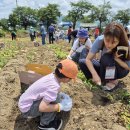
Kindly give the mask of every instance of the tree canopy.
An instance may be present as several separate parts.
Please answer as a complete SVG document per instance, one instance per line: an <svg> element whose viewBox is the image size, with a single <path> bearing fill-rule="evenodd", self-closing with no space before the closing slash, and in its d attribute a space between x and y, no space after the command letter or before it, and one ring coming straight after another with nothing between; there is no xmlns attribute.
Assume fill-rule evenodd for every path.
<svg viewBox="0 0 130 130"><path fill-rule="evenodd" d="M15 23L24 27L26 31L27 27L27 26L31 26L32 24L34 27L37 22L37 11L33 9L32 9L29 7L18 7L14 9L12 14L10 15L9 20L12 26L13 24L13 27ZM15 21L14 23L12 19L16 20Z"/></svg>
<svg viewBox="0 0 130 130"><path fill-rule="evenodd" d="M47 29L48 27L51 23L57 23L57 17L60 17L61 14L58 8L59 6L56 4L48 4L48 6L40 9L38 11L38 16L41 21L47 25Z"/></svg>
<svg viewBox="0 0 130 130"><path fill-rule="evenodd" d="M9 19L8 22L9 20L9 24L12 28L13 26L13 30L16 30L16 25L18 25L18 18L16 14L14 13L9 15Z"/></svg>
<svg viewBox="0 0 130 130"><path fill-rule="evenodd" d="M119 21L125 26L129 23L130 19L130 9L125 9L127 10L119 10L117 14L115 15L114 19Z"/></svg>
<svg viewBox="0 0 130 130"><path fill-rule="evenodd" d="M91 10L91 14L89 16L92 20L93 21L99 21L99 26L100 30L102 27L102 23L108 20L109 15L110 17L111 11L111 7L112 9L110 2L106 2L108 3L104 3L103 5L99 5L97 8L97 6L93 6L93 8Z"/></svg>
<svg viewBox="0 0 130 130"><path fill-rule="evenodd" d="M69 11L68 14L65 19L69 20L73 22L73 28L75 28L76 22L84 18L84 14L87 13L88 13L88 12L91 8L92 7L91 3L90 3L86 1L80 1L76 3L72 2L71 3L72 10Z"/></svg>
<svg viewBox="0 0 130 130"><path fill-rule="evenodd" d="M69 10L67 15L63 18L63 21L66 21L73 22L73 29L75 29L76 23L77 21L84 22L95 22L99 23L99 27L101 30L103 25L104 26L110 22L114 20L115 20L121 23L125 26L129 24L130 18L130 8L123 10L119 10L116 15L111 11L112 7L110 2L104 2L103 4L99 5L96 6L86 0L80 0L77 2L70 2L71 8L71 10ZM34 27L38 25L38 23L43 23L48 27L51 23L56 24L57 22L57 18L61 16L62 15L59 9L60 6L57 4L49 4L45 7L44 7L37 9L33 9L29 7L21 7L19 6L13 10L8 19L1 19L0 22L0 26L4 27L3 28L3 29L8 30L10 25L13 29L16 29L17 24L20 27L24 27L25 29L26 30L28 26L34 26Z"/></svg>
<svg viewBox="0 0 130 130"><path fill-rule="evenodd" d="M8 19L3 18L3 19L0 20L0 26L2 26L4 30L8 30Z"/></svg>

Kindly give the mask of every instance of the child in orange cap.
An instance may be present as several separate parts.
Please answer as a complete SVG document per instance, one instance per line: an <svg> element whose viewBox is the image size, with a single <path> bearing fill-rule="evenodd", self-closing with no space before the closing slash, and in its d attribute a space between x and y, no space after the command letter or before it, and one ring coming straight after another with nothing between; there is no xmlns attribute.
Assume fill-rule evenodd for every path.
<svg viewBox="0 0 130 130"><path fill-rule="evenodd" d="M78 70L77 66L72 60L66 59L64 60L62 60L56 67L55 72L52 73L46 76L45 76L38 80L29 87L20 97L18 105L20 110L25 118L34 118L40 116L40 122L39 127L38 125L39 130L50 129L56 130L60 130L60 129L62 125L62 121L61 119L57 119L55 118L56 114L56 112L65 111L70 111L72 107L72 101L70 97L66 94L60 92L59 94L60 89L61 85L60 84L61 82L66 83L70 81L71 79L75 79L77 76Z"/></svg>

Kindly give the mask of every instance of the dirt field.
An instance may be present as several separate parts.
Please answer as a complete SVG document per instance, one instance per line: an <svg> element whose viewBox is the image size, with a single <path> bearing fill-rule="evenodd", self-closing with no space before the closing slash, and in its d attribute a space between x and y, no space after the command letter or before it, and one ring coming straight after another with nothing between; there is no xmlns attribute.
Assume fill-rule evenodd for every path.
<svg viewBox="0 0 130 130"><path fill-rule="evenodd" d="M47 46L33 47L26 48L25 50L21 50L17 56L9 61L5 67L0 71L0 126L0 130L37 130L38 119L35 119L29 122L22 118L20 111L18 109L17 105L19 97L21 94L22 89L19 78L18 73L18 71L25 70L24 65L28 63L29 61L27 57L28 54L34 52L34 57L31 57L31 62L34 63L46 64L50 66L54 69L55 65L57 64L59 60L51 49ZM117 101L113 103L107 102L100 97L102 96L99 96L98 92L93 92L89 91L85 85L84 85L80 79L78 79L76 83L70 83L62 85L62 89L63 91L71 96L73 100L73 108L71 112L69 113L63 113L58 116L61 116L64 120L64 125L62 129L65 130L126 130L125 126L123 126L122 122L119 118L121 112L124 108L126 106L119 101ZM130 91L130 75L123 79L123 80L127 86L127 90L128 88ZM63 43L65 44L58 44L58 46L63 46L64 49L66 47L68 43Z"/></svg>

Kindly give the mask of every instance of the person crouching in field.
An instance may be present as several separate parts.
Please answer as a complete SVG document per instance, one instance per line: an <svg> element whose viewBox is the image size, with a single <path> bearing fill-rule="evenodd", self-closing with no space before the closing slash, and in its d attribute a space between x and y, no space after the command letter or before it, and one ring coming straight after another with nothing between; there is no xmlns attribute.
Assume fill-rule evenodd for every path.
<svg viewBox="0 0 130 130"><path fill-rule="evenodd" d="M92 46L92 43L90 39L89 38L88 33L86 29L83 29L79 30L77 34L77 38L74 43L71 49L71 51L70 51L68 56L66 57L69 59L71 59L77 63L78 63L80 59L84 59L85 60L87 53Z"/></svg>
<svg viewBox="0 0 130 130"><path fill-rule="evenodd" d="M16 40L17 35L15 31L12 31L11 34L12 40Z"/></svg>
<svg viewBox="0 0 130 130"><path fill-rule="evenodd" d="M87 79L93 78L92 79L96 84L101 85L102 85L102 88L107 91L112 91L116 88L118 88L118 79L121 79L128 75L128 74L130 70L130 57L128 39L125 31L123 27L123 26L118 23L113 22L106 26L104 33L104 35L98 36L94 42L88 54L86 59L86 63L80 62L79 64L80 68L85 75ZM101 56L100 61L98 66L93 62L91 61L95 58L96 54L96 53L100 52L101 50Z"/></svg>
<svg viewBox="0 0 130 130"><path fill-rule="evenodd" d="M38 125L39 130L51 129L56 130L60 130L60 129L62 125L62 120L60 119L56 119L56 112L65 111L70 111L72 107L72 101L70 97L66 94L60 92L61 85L60 84L61 82L66 83L70 81L71 79L75 79L77 76L78 70L77 66L72 60L66 59L64 60L62 60L56 67L55 72L41 78L31 85L20 97L18 105L20 110L25 118L34 118L40 116L40 122L39 127Z"/></svg>

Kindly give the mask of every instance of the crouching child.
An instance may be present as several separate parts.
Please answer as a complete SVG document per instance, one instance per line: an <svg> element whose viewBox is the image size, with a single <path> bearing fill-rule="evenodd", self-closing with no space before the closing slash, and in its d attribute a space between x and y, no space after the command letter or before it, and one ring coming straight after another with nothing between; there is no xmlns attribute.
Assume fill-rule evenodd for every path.
<svg viewBox="0 0 130 130"><path fill-rule="evenodd" d="M78 70L77 66L72 60L66 59L64 60L62 60L56 67L55 72L52 73L47 75L41 78L32 84L21 96L18 104L19 108L22 113L24 118L31 118L40 117L40 123L38 127L39 130L44 130L48 129L59 130L62 126L62 119L56 119L56 113L62 111L70 111L72 107L72 99L66 94L60 92L61 84L60 86L61 81L62 83L66 83L70 81L71 79L75 79L77 76Z"/></svg>

